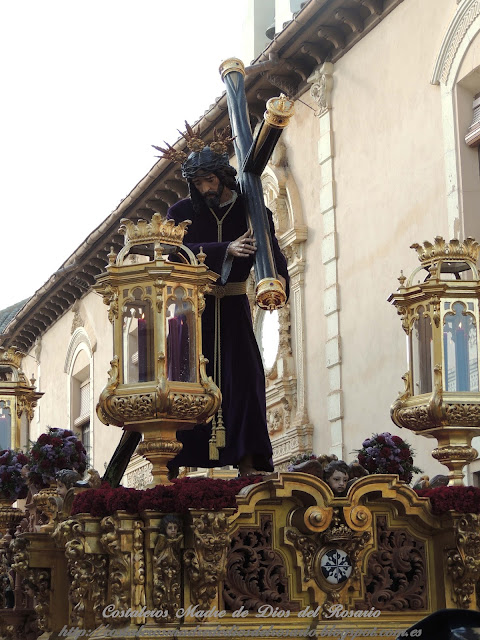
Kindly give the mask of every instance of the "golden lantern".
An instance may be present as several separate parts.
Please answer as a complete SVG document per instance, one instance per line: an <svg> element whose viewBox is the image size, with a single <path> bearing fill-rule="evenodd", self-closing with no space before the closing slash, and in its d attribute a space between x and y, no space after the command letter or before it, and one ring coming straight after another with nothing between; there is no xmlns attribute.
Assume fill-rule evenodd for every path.
<svg viewBox="0 0 480 640"><path fill-rule="evenodd" d="M440 237L436 237L434 243L414 244L421 264L407 280L403 275L399 278L400 288L388 298L396 307L407 335L409 368L404 377L405 390L391 406L391 416L394 423L422 435L436 438L439 446L432 451L432 456L449 468L449 485L463 485L463 467L477 458L477 452L471 445L472 438L480 434L479 343L479 308L480 280L476 264L480 247L478 243L470 237L462 242L454 239L447 243ZM422 283L418 279L418 274L425 269L428 274Z"/></svg>
<svg viewBox="0 0 480 640"><path fill-rule="evenodd" d="M127 219L121 221L120 231L125 237L125 245L117 255L111 251L106 273L99 276L94 288L101 294L109 309L108 316L113 325L114 353L107 385L100 396L96 411L102 423L122 426L127 430L141 432L145 438L139 447L140 453L151 462L154 484L168 482L166 465L183 447L176 439L176 431L191 428L197 423L207 421L220 408L221 396L219 389L206 374L206 361L202 354L201 315L205 305L204 296L218 277L203 264L206 256L202 251L196 256L182 244L189 220L178 225L156 213L150 222L139 220L137 224ZM168 254L176 255L175 261L169 259Z"/></svg>
<svg viewBox="0 0 480 640"><path fill-rule="evenodd" d="M0 347L0 449L27 447L29 440L29 428L37 402L44 394L35 390L35 381L33 377L29 382L20 367L25 354L13 347L6 349Z"/></svg>

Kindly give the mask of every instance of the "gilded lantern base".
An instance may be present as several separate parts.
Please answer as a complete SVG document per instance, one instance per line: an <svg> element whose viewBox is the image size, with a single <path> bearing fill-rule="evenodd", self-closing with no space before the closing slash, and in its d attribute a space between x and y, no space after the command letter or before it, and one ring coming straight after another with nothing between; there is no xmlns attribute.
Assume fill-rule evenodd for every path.
<svg viewBox="0 0 480 640"><path fill-rule="evenodd" d="M443 429L438 432L431 434L436 437L439 446L432 451L432 456L449 469L448 477L449 479L448 486L464 486L463 480L464 476L463 469L466 465L472 462L477 458L478 452L471 445L472 438L464 428L458 428L453 427Z"/></svg>
<svg viewBox="0 0 480 640"><path fill-rule="evenodd" d="M279 280L272 278L263 278L258 284L256 288L256 302L259 307L263 309L272 311L279 308L283 307L286 301L286 295L282 284Z"/></svg>
<svg viewBox="0 0 480 640"><path fill-rule="evenodd" d="M152 428L149 424L149 430L143 431L144 439L138 446L138 453L152 464L152 468L151 472L153 479L150 486L153 487L159 484L170 484L167 463L173 459L181 450L183 446L176 438L176 432L185 427L185 423L162 421L161 423L157 423Z"/></svg>

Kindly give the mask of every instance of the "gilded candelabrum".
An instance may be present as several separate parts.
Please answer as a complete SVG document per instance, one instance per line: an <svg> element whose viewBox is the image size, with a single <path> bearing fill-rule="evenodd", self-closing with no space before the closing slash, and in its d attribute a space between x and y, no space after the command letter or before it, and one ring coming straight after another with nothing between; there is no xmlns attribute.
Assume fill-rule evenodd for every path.
<svg viewBox="0 0 480 640"><path fill-rule="evenodd" d="M389 299L395 306L402 320L402 326L407 335L409 368L404 376L405 388L391 407L391 416L394 423L422 435L437 438L438 444L431 455L449 468L449 485L463 485L463 467L477 458L477 452L471 445L472 438L480 434L479 347L479 308L480 280L476 264L480 247L474 239L444 241L442 237L436 237L434 243L414 244L421 264L408 279L401 275L399 279L400 287Z"/></svg>
<svg viewBox="0 0 480 640"><path fill-rule="evenodd" d="M176 432L206 421L218 410L221 400L220 390L206 374L206 361L202 354L201 315L205 306L204 296L218 277L203 264L206 257L202 250L196 257L182 242L190 221L181 222L177 227L173 220L168 220L155 213L150 223L139 219L137 224L127 219L122 220L120 231L125 237L125 247L116 255L111 251L106 273L99 276L95 289L101 294L109 309L108 316L113 325L114 351L108 382L99 399L97 414L102 422L142 433L144 438L138 450L153 464L152 476L155 484L168 482L166 465L181 449L182 445L176 439Z"/></svg>

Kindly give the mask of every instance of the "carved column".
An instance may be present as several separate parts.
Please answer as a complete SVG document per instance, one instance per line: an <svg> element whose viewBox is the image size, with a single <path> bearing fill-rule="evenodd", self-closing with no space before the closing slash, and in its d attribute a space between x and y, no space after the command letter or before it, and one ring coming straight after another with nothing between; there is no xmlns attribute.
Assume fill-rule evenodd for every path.
<svg viewBox="0 0 480 640"><path fill-rule="evenodd" d="M309 421L306 403L306 365L304 329L304 275L305 267L304 248L307 237L307 228L303 220L295 184L287 166L287 151L285 145L280 142L277 146L271 160L262 177L265 201L272 211L277 236L282 250L287 260L290 279L290 302L278 312L279 324L279 345L275 364L266 374L267 421L273 449L275 466L277 470L285 470L291 458L306 451L312 450L312 440L313 428Z"/></svg>

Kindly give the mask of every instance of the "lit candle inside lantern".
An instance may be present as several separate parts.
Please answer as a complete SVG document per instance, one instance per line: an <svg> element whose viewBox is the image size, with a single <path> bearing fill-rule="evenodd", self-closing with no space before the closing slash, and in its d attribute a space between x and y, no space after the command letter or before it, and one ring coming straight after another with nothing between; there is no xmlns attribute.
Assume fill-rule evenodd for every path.
<svg viewBox="0 0 480 640"><path fill-rule="evenodd" d="M461 322L460 322L455 332L455 356L457 391L469 391L468 361L466 335Z"/></svg>

